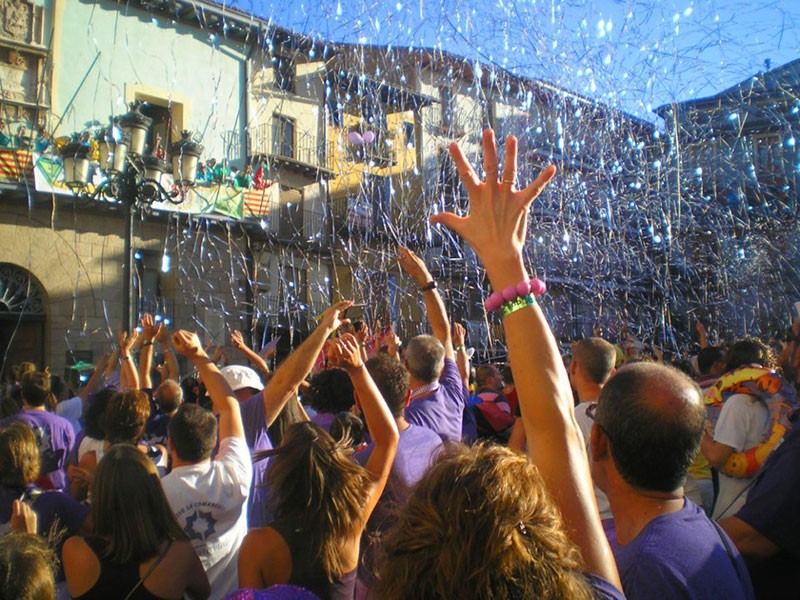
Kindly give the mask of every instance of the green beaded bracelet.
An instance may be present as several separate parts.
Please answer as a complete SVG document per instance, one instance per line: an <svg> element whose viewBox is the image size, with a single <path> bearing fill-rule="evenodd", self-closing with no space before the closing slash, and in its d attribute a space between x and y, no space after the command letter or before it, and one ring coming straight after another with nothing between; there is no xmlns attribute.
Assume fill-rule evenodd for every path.
<svg viewBox="0 0 800 600"><path fill-rule="evenodd" d="M505 303L501 306L500 311L502 318L504 319L509 315L519 310L536 304L536 300L532 293L522 297L518 297L511 301Z"/></svg>

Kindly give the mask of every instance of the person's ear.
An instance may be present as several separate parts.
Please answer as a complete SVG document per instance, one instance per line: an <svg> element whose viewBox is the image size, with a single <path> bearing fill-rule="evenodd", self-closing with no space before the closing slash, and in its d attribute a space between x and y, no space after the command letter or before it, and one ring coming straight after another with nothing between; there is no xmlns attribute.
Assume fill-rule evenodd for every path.
<svg viewBox="0 0 800 600"><path fill-rule="evenodd" d="M406 393L406 395L404 403L404 407L406 407L409 405L411 397L411 391L409 388Z"/></svg>
<svg viewBox="0 0 800 600"><path fill-rule="evenodd" d="M591 457L593 462L599 462L609 457L610 453L607 437L600 427L594 422L592 425L590 440L590 445Z"/></svg>

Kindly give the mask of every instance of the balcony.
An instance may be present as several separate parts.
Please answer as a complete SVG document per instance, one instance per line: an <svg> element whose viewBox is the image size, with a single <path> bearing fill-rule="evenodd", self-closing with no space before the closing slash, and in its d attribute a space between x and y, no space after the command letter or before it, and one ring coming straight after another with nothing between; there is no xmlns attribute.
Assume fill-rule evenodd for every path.
<svg viewBox="0 0 800 600"><path fill-rule="evenodd" d="M302 209L300 205L292 205L288 204L282 206L277 210L262 216L260 220L261 228L271 237L278 241L290 244L301 244L309 246L318 245L322 248L328 246L329 236L329 220L326 214L318 211Z"/></svg>
<svg viewBox="0 0 800 600"><path fill-rule="evenodd" d="M248 130L247 155L252 160L257 157L265 159L276 172L287 171L306 178L310 181L316 181L333 177L334 173L329 163L329 157L333 156L332 143L322 144L316 138L306 134L295 136L291 143L282 143L278 140L273 138L273 123L263 123Z"/></svg>

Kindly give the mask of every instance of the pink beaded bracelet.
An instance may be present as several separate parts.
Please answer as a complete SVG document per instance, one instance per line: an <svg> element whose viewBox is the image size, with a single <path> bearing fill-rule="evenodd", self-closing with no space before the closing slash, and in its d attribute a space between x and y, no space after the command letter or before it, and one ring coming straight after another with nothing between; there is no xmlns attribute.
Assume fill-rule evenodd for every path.
<svg viewBox="0 0 800 600"><path fill-rule="evenodd" d="M500 292L495 291L489 296L485 302L485 307L487 311L494 312L498 310L506 303L511 302L518 298L523 298L529 294L533 294L534 298L543 295L546 291L546 284L540 279L536 278L528 281L525 280L521 281L514 286L509 286L505 288Z"/></svg>

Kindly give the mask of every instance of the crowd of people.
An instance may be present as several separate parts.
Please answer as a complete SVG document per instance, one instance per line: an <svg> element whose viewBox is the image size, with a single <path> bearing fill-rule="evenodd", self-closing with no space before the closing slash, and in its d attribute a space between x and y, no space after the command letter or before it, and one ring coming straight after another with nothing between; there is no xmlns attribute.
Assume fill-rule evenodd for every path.
<svg viewBox="0 0 800 600"><path fill-rule="evenodd" d="M145 314L136 332L120 332L112 355L99 361L86 385L73 395L59 379L29 363L18 366L4 392L0 425L0 524L0 598L227 598L231 599L570 598L792 598L791 562L800 556L798 521L800 429L793 429L800 358L800 321L795 322L780 355L752 337L713 347L699 325L702 347L694 362L639 356L631 343L618 346L597 335L575 341L566 361L537 303L543 282L530 279L523 258L528 209L556 172L550 166L523 190L516 186L516 139L507 138L502 172L492 130L483 135L485 181L478 176L455 143L449 148L471 202L468 216L440 213L431 219L461 235L480 256L493 290L486 307L503 321L509 364L472 365L464 327L450 321L436 282L422 259L409 249L399 248L398 264L418 288L432 334L402 340L389 328L371 334L367 324L347 319L351 301L339 301L325 311L311 335L272 371L273 347L255 352L236 331L230 341L246 364L225 364L190 331L171 332ZM153 365L156 346L164 364Z"/></svg>

